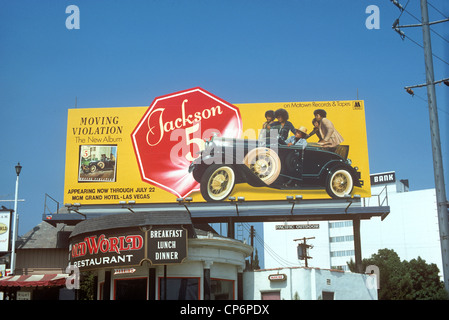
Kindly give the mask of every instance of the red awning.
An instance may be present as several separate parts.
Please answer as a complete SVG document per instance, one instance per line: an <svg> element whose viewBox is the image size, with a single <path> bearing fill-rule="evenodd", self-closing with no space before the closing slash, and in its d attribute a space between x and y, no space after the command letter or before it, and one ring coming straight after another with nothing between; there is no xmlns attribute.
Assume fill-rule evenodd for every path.
<svg viewBox="0 0 449 320"><path fill-rule="evenodd" d="M0 279L0 288L5 287L25 287L48 286L64 286L66 282L66 278L70 275L66 274L45 274L43 275L22 275L8 276Z"/></svg>

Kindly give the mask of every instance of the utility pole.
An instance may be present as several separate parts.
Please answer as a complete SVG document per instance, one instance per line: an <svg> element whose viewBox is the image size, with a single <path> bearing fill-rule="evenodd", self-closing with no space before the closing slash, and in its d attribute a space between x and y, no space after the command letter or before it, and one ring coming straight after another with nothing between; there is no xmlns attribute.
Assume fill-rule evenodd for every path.
<svg viewBox="0 0 449 320"><path fill-rule="evenodd" d="M251 267L253 267L254 248L254 239L255 233L254 226L251 225L250 230L250 244L253 249L252 254L251 252L250 264L251 262Z"/></svg>
<svg viewBox="0 0 449 320"><path fill-rule="evenodd" d="M446 290L449 293L449 224L446 198L442 158L440 136L434 79L434 73L429 22L427 0L421 0L421 8L424 52L426 73L427 91L429 110L429 114L434 171L437 205L441 246L444 282Z"/></svg>
<svg viewBox="0 0 449 320"><path fill-rule="evenodd" d="M308 250L309 248L313 248L313 245L308 245L306 240L315 239L315 237L308 237L310 238L303 237L305 238L295 239L293 240L296 241L302 241L300 244L299 242L297 247L298 259L301 260L305 260L305 267L308 267L308 259L312 259L312 257L308 255Z"/></svg>
<svg viewBox="0 0 449 320"><path fill-rule="evenodd" d="M424 85L405 87L406 91L413 96L414 92L410 88L427 86L427 90L429 114L431 139L436 195L438 218L439 225L440 243L442 256L443 274L445 289L449 294L449 223L447 197L446 198L442 157L440 135L436 98L435 85L437 83L443 82L447 84L448 79L444 79L436 82L434 80L434 73L432 52L430 30L430 25L449 21L449 18L433 22L429 22L427 0L420 0L422 17L421 24L399 26L399 18L394 22L393 29L400 34L401 38L404 39L406 35L399 28L412 27L422 27L426 77L426 84ZM401 11L406 10L395 0L391 0Z"/></svg>

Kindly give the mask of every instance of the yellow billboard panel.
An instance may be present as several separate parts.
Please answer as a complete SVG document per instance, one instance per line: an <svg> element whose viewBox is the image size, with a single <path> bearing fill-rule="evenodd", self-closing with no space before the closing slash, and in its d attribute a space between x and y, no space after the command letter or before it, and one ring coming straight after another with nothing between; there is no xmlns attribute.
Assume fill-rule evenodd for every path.
<svg viewBox="0 0 449 320"><path fill-rule="evenodd" d="M196 202L225 200L230 196L243 197L247 200L285 200L286 196L302 195L304 199L327 199L357 194L363 197L370 197L369 167L364 105L363 101L296 102L276 103L230 104L201 89L195 89L157 98L150 107L68 109L64 203L97 204L118 204L122 201L140 203L160 203L175 202L177 198L189 196ZM265 114L269 109L281 117L267 126ZM316 118L320 120L316 130L312 121ZM269 143L266 139L266 132L271 132ZM317 109L321 115L315 115ZM242 158L236 157L241 152Z"/></svg>

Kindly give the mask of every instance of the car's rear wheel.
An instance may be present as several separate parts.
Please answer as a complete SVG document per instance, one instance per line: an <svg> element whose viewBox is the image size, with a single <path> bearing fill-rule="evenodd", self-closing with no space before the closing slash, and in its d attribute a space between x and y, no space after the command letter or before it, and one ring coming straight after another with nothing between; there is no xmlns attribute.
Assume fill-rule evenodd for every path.
<svg viewBox="0 0 449 320"><path fill-rule="evenodd" d="M244 160L245 165L249 167L253 173L261 179L265 184L269 185L273 183L279 176L281 168L281 162L279 157L276 152L269 148L260 147L250 150L245 157Z"/></svg>
<svg viewBox="0 0 449 320"><path fill-rule="evenodd" d="M105 163L101 161L97 163L97 165L102 171L105 167Z"/></svg>
<svg viewBox="0 0 449 320"><path fill-rule="evenodd" d="M216 165L212 165L206 169L201 179L200 185L201 193L203 197L206 201L220 201L226 199L231 193L235 185L235 173L232 167L228 166Z"/></svg>
<svg viewBox="0 0 449 320"><path fill-rule="evenodd" d="M328 175L326 181L326 190L329 195L333 198L342 198L346 195L350 195L353 189L354 185L352 176L349 171L343 168L337 168L331 170Z"/></svg>

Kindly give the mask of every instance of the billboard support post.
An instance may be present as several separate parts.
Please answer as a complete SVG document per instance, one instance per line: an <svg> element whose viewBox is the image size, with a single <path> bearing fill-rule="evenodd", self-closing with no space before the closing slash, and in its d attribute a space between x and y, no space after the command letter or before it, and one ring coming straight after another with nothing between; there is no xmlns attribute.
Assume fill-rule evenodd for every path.
<svg viewBox="0 0 449 320"><path fill-rule="evenodd" d="M361 244L360 225L361 221L359 216L356 216L353 220L353 226L354 242L355 262L356 271L357 273L361 273L363 272L362 263Z"/></svg>

